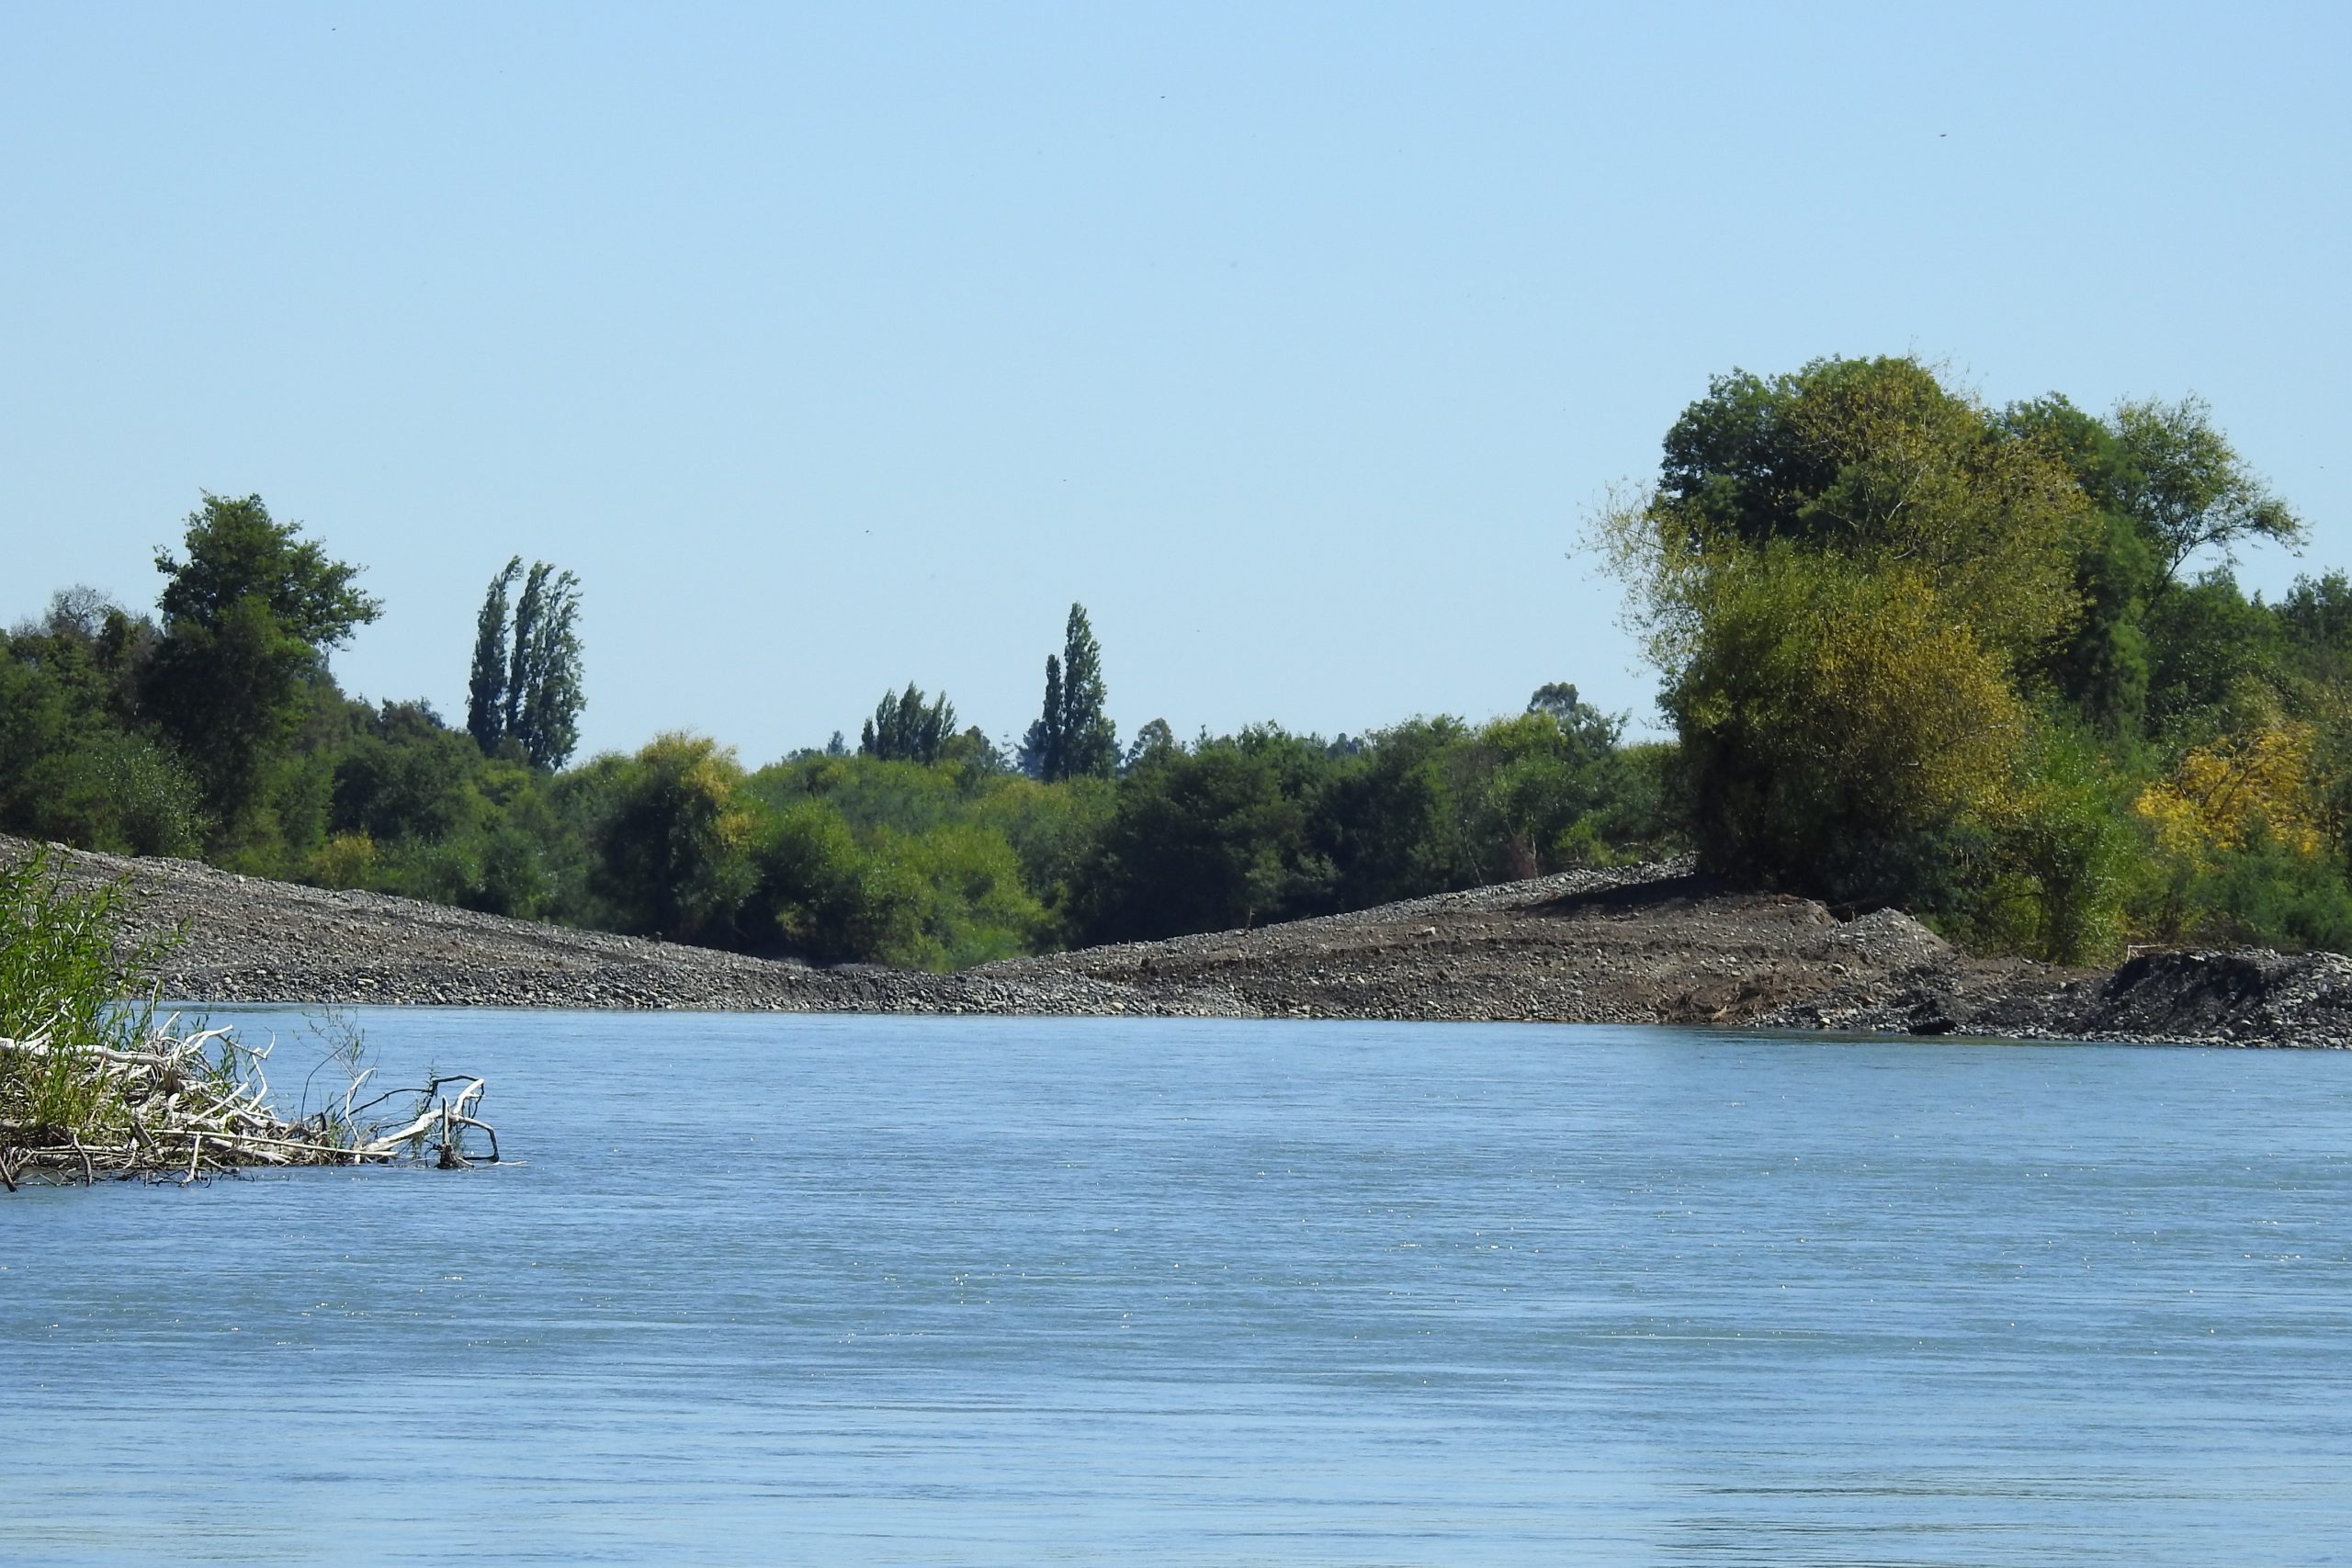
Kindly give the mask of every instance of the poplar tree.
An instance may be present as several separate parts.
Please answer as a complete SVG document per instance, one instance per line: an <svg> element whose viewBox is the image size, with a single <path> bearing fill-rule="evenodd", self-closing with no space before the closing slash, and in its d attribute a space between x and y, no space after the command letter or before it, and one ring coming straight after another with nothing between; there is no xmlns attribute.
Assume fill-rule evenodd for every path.
<svg viewBox="0 0 2352 1568"><path fill-rule="evenodd" d="M1067 620L1063 653L1047 658L1043 712L1020 744L1019 763L1023 771L1045 782L1055 783L1076 777L1113 777L1120 763L1115 726L1104 712L1106 691L1101 670L1101 651L1082 604L1073 603Z"/></svg>
<svg viewBox="0 0 2352 1568"><path fill-rule="evenodd" d="M1024 773L1044 782L1057 782L1068 776L1065 761L1062 665L1058 656L1050 654L1046 657L1045 694L1042 716L1032 726L1020 745L1019 764Z"/></svg>
<svg viewBox="0 0 2352 1568"><path fill-rule="evenodd" d="M538 628L547 610L548 585L554 570L549 563L535 562L526 576L514 613L503 718L503 733L519 739L530 687L532 650L536 645Z"/></svg>
<svg viewBox="0 0 2352 1568"><path fill-rule="evenodd" d="M1083 605L1073 603L1068 617L1061 671L1061 777L1113 777L1120 761L1115 726L1104 711L1107 694L1101 666L1101 651Z"/></svg>
<svg viewBox="0 0 2352 1568"><path fill-rule="evenodd" d="M560 769L577 747L579 711L584 706L578 629L579 596L577 578L541 560L524 574L518 555L492 580L481 612L469 694L468 729L485 754L494 754L505 741L513 740L534 767ZM523 590L509 615L509 589L520 576Z"/></svg>
<svg viewBox="0 0 2352 1568"><path fill-rule="evenodd" d="M485 754L494 751L504 730L504 698L508 670L507 653L510 610L509 590L523 570L519 555L512 558L490 585L478 618L478 630L469 689L467 728Z"/></svg>
<svg viewBox="0 0 2352 1568"><path fill-rule="evenodd" d="M527 653L528 687L516 736L532 765L545 769L560 768L577 748L579 714L584 703L581 673L581 649L577 631L578 598L576 579L568 570L555 578L542 605Z"/></svg>

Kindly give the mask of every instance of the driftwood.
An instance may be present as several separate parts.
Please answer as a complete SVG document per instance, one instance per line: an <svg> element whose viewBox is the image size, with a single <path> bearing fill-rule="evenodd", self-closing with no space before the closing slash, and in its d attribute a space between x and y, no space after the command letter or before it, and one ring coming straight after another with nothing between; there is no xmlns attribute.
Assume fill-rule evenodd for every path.
<svg viewBox="0 0 2352 1568"><path fill-rule="evenodd" d="M431 1161L442 1169L500 1159L495 1131L476 1115L486 1089L482 1079L440 1075L420 1088L382 1091L362 1102L356 1098L374 1069L355 1070L338 1102L289 1122L274 1111L264 1068L273 1047L245 1045L226 1027L178 1035L174 1019L132 1049L53 1039L48 1028L17 1041L0 1037L0 1066L28 1069L67 1083L75 1123L29 1122L0 1107L0 1186L13 1192L27 1173L52 1173L93 1182L100 1176L177 1175L182 1181L243 1168Z"/></svg>

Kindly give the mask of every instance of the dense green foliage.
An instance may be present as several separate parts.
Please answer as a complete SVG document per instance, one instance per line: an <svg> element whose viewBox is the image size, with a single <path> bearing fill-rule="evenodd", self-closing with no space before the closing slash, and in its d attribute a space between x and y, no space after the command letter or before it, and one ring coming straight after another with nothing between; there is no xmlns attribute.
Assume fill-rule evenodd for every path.
<svg viewBox="0 0 2352 1568"><path fill-rule="evenodd" d="M304 721L307 689L323 673L327 653L379 614L379 604L352 586L356 569L328 559L317 544L299 539L296 526L275 524L257 495L233 501L209 495L187 523L185 561L160 551L154 563L168 580L158 599L162 631L138 673L138 705L194 774L206 807L222 831L234 835L263 804L262 772L270 754Z"/></svg>
<svg viewBox="0 0 2352 1568"><path fill-rule="evenodd" d="M355 573L247 501L233 505L236 561L218 561L221 502L191 519L189 561L172 580L271 581L276 598L243 587L225 598L266 608L284 665L273 685L227 683L254 700L233 768L152 700L159 660L198 613L185 605L162 628L82 590L57 596L47 617L9 633L0 662L0 829L119 852L201 855L249 873L393 892L480 909L825 962L875 960L943 969L1087 941L1202 930L1329 911L1672 845L1662 748L1619 745L1619 727L1563 685L1545 686L1525 714L1477 727L1442 717L1336 743L1264 727L1181 744L1164 720L1144 724L1123 758L1109 714L1102 651L1082 606L1073 605L1048 670L1047 703L1016 767L978 728L957 731L954 705L913 683L883 697L859 737L751 770L712 739L678 733L564 769L581 694L575 582L514 558L492 578L476 626L465 728L451 728L424 702L356 703L335 687L325 651L376 607L350 588Z"/></svg>
<svg viewBox="0 0 2352 1568"><path fill-rule="evenodd" d="M2067 959L2111 954L2128 941L2220 940L2352 948L2352 584L2339 572L2304 580L2275 605L2243 593L2229 571L2233 548L2298 542L2302 525L2248 469L2199 401L2128 401L2099 417L2056 395L1994 410L1907 358L1817 361L1789 376L1723 376L1668 431L1658 484L1607 517L1604 532L1660 670L1674 742L1634 744L1566 683L1542 686L1522 713L1477 724L1441 716L1334 741L1264 725L1183 742L1155 718L1121 752L1100 645L1083 605L1071 605L1036 719L1010 755L915 682L884 695L860 733L753 769L711 738L676 733L568 767L583 696L575 580L515 557L492 578L479 615L462 728L421 702L355 702L335 685L328 655L379 611L347 566L248 499L205 498L149 618L74 589L0 641L0 830L112 851L202 856L235 869L758 953L946 968L1068 944L1246 926L1683 848L1738 883L1798 889L1850 908L1901 904L1980 947Z"/></svg>
<svg viewBox="0 0 2352 1568"><path fill-rule="evenodd" d="M885 693L874 714L862 727L859 753L887 761L904 761L930 764L940 761L955 738L956 712L944 691L927 703L921 688L911 681L903 693Z"/></svg>
<svg viewBox="0 0 2352 1568"><path fill-rule="evenodd" d="M1332 744L1265 727L1165 751L1139 763L1122 782L1073 901L1077 932L1093 941L1142 939L1293 919L1611 860L1669 846L1674 839L1662 792L1659 747L1620 747L1617 725L1577 700L1572 687L1546 687L1567 697L1475 728L1455 719L1414 720L1353 742Z"/></svg>
<svg viewBox="0 0 2352 1568"><path fill-rule="evenodd" d="M478 617L476 648L469 689L468 730L485 755L510 746L535 768L560 768L577 747L579 713L585 704L578 629L579 593L576 577L541 560L525 573L518 555L492 581ZM509 616L509 594L518 577L524 588Z"/></svg>
<svg viewBox="0 0 2352 1568"><path fill-rule="evenodd" d="M1740 881L1800 889L1846 905L1905 904L1981 946L2066 959L2109 954L2126 940L2242 939L2345 946L2352 731L2346 724L2344 579L2305 580L2278 606L2244 595L2229 572L2230 551L2245 543L2298 543L2300 520L2251 473L2199 401L2126 401L2101 419L2055 395L1996 411L1949 388L1916 360L1819 360L1789 376L1721 376L1668 432L1658 486L1604 519L1604 538L1632 588L1679 740L1674 782L1704 863Z"/></svg>
<svg viewBox="0 0 2352 1568"><path fill-rule="evenodd" d="M1063 653L1046 658L1043 711L1020 744L1019 758L1023 771L1049 784L1079 778L1113 776L1119 761L1115 727L1106 713L1107 691L1102 671L1101 651L1083 605L1073 603L1067 620Z"/></svg>

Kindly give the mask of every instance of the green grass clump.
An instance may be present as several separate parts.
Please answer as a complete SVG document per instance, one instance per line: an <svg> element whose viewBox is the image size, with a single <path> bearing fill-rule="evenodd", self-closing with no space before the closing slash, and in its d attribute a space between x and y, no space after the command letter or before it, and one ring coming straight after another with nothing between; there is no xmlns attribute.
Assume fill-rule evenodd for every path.
<svg viewBox="0 0 2352 1568"><path fill-rule="evenodd" d="M135 1049L151 1031L155 1002L155 974L171 943L169 938L126 944L121 942L121 907L130 891L120 881L89 887L70 886L51 852L43 848L0 869L0 1141L26 1145L73 1140L118 1118L110 1076L94 1069L99 1051Z"/></svg>

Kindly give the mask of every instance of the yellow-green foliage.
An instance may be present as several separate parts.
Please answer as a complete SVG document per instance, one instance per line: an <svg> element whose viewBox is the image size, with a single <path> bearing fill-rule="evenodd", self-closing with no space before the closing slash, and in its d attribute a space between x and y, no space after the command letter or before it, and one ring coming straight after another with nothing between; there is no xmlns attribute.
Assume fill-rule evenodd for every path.
<svg viewBox="0 0 2352 1568"><path fill-rule="evenodd" d="M2326 824L2313 773L2318 735L2310 724L2282 718L2188 750L2171 774L2143 790L2133 808L2151 827L2165 852L2196 860L2209 859L2217 852L2243 851L2261 837L2305 857L2320 854L2326 842Z"/></svg>
<svg viewBox="0 0 2352 1568"><path fill-rule="evenodd" d="M1669 677L1706 637L1715 575L1777 544L1845 562L1865 574L1898 570L1917 579L1984 648L2013 662L2074 623L2081 612L2074 566L2103 526L2064 462L2041 441L2006 435L1978 400L1942 387L1929 368L1909 359L1828 360L1770 384L1740 376L1718 378L1710 399L1691 407L1668 438L1669 482L1605 510L1595 543L1634 592L1634 616ZM1744 474L1711 472L1715 468L1762 469Z"/></svg>
<svg viewBox="0 0 2352 1568"><path fill-rule="evenodd" d="M1069 903L1071 889L1086 873L1086 860L1114 809L1117 791L1110 782L1086 775L1052 785L1017 774L991 777L971 801L972 821L1001 834L1017 857L1026 885L1051 909L1058 910Z"/></svg>
<svg viewBox="0 0 2352 1568"><path fill-rule="evenodd" d="M1048 937L1049 923L1044 909L1023 887L1020 864L1002 835L971 822L944 822L917 835L886 824L855 830L835 807L820 798L790 801L774 813L760 856L761 878L752 900L791 950L820 960L867 959L942 971L1031 952Z"/></svg>
<svg viewBox="0 0 2352 1568"><path fill-rule="evenodd" d="M2130 895L2135 935L2149 942L2252 942L2271 944L2352 949L2352 898L2343 882L2341 811L2346 777L2321 724L2287 716L2277 702L2257 692L2232 705L2229 727L2212 739L2185 749L2167 771L2140 789L2131 808L2148 842Z"/></svg>
<svg viewBox="0 0 2352 1568"><path fill-rule="evenodd" d="M709 739L684 732L664 732L617 770L611 815L605 826L598 886L631 928L677 940L703 940L725 933L753 879L749 857L756 821L743 788L745 776L732 751Z"/></svg>
<svg viewBox="0 0 2352 1568"><path fill-rule="evenodd" d="M1679 728L1698 845L1714 869L1848 901L1903 901L1963 922L1998 881L2000 905L2021 894L2040 913L1991 921L2007 943L2052 952L2106 940L2107 917L2080 902L2111 896L2092 866L2106 852L2083 846L2058 798L2038 788L2032 760L2040 728L2017 671L2080 615L2075 565L2102 526L2069 470L2042 442L2005 432L1983 406L1911 360L1823 361L1771 383L1745 375L1721 378L1668 435L1665 483L1601 518L1601 544L1634 592L1635 618L1668 680L1664 702ZM2081 852L2035 852L2036 837Z"/></svg>
<svg viewBox="0 0 2352 1568"><path fill-rule="evenodd" d="M1698 780L1701 844L1725 867L1800 883L1807 871L1838 860L1856 837L1991 822L2011 807L2017 757L2030 729L2026 710L2006 679L2003 666L1916 572L1872 570L1780 546L1727 558L1707 576L1699 611L1705 632L1668 694Z"/></svg>
<svg viewBox="0 0 2352 1568"><path fill-rule="evenodd" d="M312 856L310 870L312 880L323 886L334 888L360 888L371 885L378 859L377 848L371 836L364 831L334 834Z"/></svg>
<svg viewBox="0 0 2352 1568"><path fill-rule="evenodd" d="M1928 368L1907 360L1837 362L1804 378L1790 407L1790 423L1811 456L1836 478L1803 508L1820 548L1869 570L1913 575L1934 591L1940 611L1963 623L1982 645L2016 658L2073 624L2080 610L2073 579L2075 561L2095 536L2096 523L2086 499L2062 463L2037 443L2002 437L1981 403L1941 387Z"/></svg>
<svg viewBox="0 0 2352 1568"><path fill-rule="evenodd" d="M1863 814L1911 822L1988 816L2005 805L2013 761L2026 731L2025 710L2006 681L2002 661L1981 642L1977 629L1951 600L1908 567L1890 566L1872 575L1852 574L1823 562L1792 606L1810 645L1792 661L1793 703L1780 716L1803 736L1802 745L1826 761Z"/></svg>
<svg viewBox="0 0 2352 1568"><path fill-rule="evenodd" d="M2095 749L2076 731L2041 722L2018 757L2015 784L1976 835L1950 835L1942 846L1954 856L1955 883L1938 915L1946 929L1980 948L2063 962L2112 959L2125 939L2122 908L2130 866L2139 845L2120 809L2120 786Z"/></svg>
<svg viewBox="0 0 2352 1568"><path fill-rule="evenodd" d="M958 967L1051 946L1060 935L1052 908L1077 871L1113 786L1091 777L1051 785L988 770L978 760L953 760L932 765L865 756L804 756L759 770L749 788L764 811L759 879L742 936L755 945L762 937L819 960L868 959L935 969Z"/></svg>

